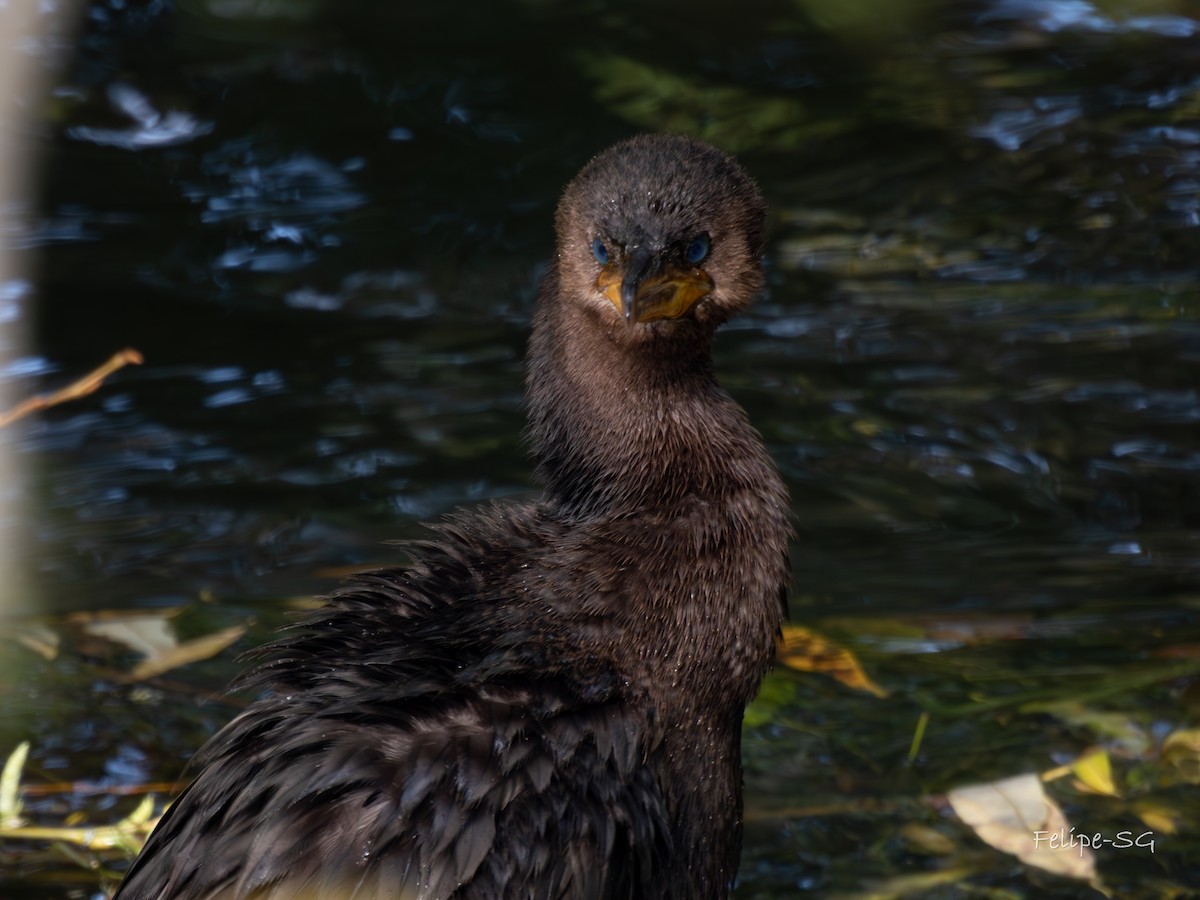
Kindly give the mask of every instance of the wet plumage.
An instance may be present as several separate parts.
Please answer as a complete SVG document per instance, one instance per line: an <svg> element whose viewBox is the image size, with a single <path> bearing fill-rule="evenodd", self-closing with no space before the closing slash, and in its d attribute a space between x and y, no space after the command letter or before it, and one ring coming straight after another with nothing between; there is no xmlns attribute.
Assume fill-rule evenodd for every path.
<svg viewBox="0 0 1200 900"><path fill-rule="evenodd" d="M436 526L431 539L411 546L408 566L357 575L322 610L266 649L241 684L264 695L208 742L192 764L196 777L158 826L118 892L118 900L334 897L458 900L589 898L718 898L727 896L741 849L740 721L771 659L786 581L787 499L777 472L743 412L713 379L710 345L716 327L746 306L760 286L764 207L753 181L724 153L683 137L649 136L619 144L591 162L567 188L557 214L557 256L541 288L529 353L527 388L529 433L546 491L540 501L461 513Z"/></svg>

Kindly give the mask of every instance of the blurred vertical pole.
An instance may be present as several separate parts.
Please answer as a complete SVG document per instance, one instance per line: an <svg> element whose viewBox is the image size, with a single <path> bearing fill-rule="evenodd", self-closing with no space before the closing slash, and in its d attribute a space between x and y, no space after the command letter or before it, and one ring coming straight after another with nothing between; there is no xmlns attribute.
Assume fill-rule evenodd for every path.
<svg viewBox="0 0 1200 900"><path fill-rule="evenodd" d="M3 377L13 361L29 353L32 314L37 295L30 237L34 226L38 165L48 132L46 99L54 72L66 59L75 30L77 5L73 0L0 0L0 411L7 410L24 398L13 396L10 377ZM26 423L16 422L0 435L0 614L9 611L29 612L36 604L26 563L31 545L31 519L27 514L26 461L20 454L20 431Z"/></svg>

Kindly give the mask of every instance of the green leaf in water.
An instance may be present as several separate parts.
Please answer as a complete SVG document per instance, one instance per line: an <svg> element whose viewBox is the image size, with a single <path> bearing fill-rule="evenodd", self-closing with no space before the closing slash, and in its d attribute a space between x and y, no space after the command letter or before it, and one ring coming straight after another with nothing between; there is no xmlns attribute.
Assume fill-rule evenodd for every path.
<svg viewBox="0 0 1200 900"><path fill-rule="evenodd" d="M759 95L741 86L710 84L618 55L583 58L580 67L597 82L596 93L598 101L626 120L650 130L687 133L700 137L736 154L758 146L777 150L799 148L811 141L817 132L829 133L843 127L829 120L813 121L796 97Z"/></svg>

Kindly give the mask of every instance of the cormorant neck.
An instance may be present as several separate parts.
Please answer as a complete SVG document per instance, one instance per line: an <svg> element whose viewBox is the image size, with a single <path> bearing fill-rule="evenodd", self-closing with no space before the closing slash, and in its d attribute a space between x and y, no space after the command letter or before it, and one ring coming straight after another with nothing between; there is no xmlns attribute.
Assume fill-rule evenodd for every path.
<svg viewBox="0 0 1200 900"><path fill-rule="evenodd" d="M632 339L626 323L604 315L602 311L558 295L560 282L553 272L544 282L531 338L527 382L529 430L549 504L565 515L580 517L612 515L668 505L684 497L712 495L727 490L750 463L769 462L744 413L715 382L710 351L713 328L695 321L673 322Z"/></svg>

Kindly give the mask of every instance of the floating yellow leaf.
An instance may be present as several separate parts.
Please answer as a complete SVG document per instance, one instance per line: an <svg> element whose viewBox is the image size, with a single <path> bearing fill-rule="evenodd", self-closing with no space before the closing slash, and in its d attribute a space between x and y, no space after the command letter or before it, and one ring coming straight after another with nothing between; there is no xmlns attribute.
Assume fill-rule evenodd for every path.
<svg viewBox="0 0 1200 900"><path fill-rule="evenodd" d="M1166 737L1162 746L1161 756L1163 764L1173 771L1175 778L1186 783L1200 784L1200 729L1186 729L1173 732Z"/></svg>
<svg viewBox="0 0 1200 900"><path fill-rule="evenodd" d="M1070 768L1078 780L1077 785L1081 786L1091 792L1108 796L1117 796L1118 792L1114 783L1110 761L1107 752L1103 750L1098 750L1083 756L1071 763Z"/></svg>
<svg viewBox="0 0 1200 900"><path fill-rule="evenodd" d="M779 659L785 665L796 670L823 673L854 689L864 691L881 698L888 696L887 692L872 681L866 674L861 665L851 651L808 629L797 626L785 626L779 644Z"/></svg>
<svg viewBox="0 0 1200 900"><path fill-rule="evenodd" d="M9 756L0 775L0 827L16 827L20 822L22 805L19 792L19 784L30 746L28 742L22 742Z"/></svg>
<svg viewBox="0 0 1200 900"><path fill-rule="evenodd" d="M122 823L133 828L143 827L151 823L154 810L154 799L152 795L147 795L142 799L137 807L124 819Z"/></svg>
<svg viewBox="0 0 1200 900"><path fill-rule="evenodd" d="M1140 820L1153 832L1168 835L1174 835L1179 831L1181 816L1180 811L1154 804L1142 803L1135 807L1134 811Z"/></svg>
<svg viewBox="0 0 1200 900"><path fill-rule="evenodd" d="M1073 831L1059 807L1046 795L1040 778L1032 773L994 782L967 786L950 791L947 796L954 811L984 842L1002 851L1013 855L1025 863L1063 876L1090 881L1096 878L1094 857L1091 850Z"/></svg>

